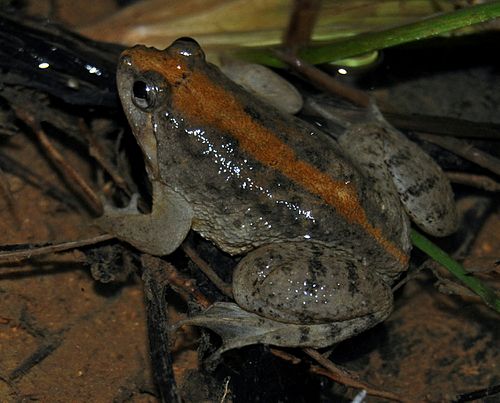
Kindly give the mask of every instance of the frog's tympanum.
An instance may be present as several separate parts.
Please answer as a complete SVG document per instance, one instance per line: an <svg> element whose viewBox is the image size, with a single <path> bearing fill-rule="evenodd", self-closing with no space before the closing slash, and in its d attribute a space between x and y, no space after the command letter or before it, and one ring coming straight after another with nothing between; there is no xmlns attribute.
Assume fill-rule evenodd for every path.
<svg viewBox="0 0 500 403"><path fill-rule="evenodd" d="M223 75L217 67L205 61L204 53L194 40L180 38L164 51L138 46L124 52L120 59L117 76L120 98L133 132L143 152L153 191L152 213L140 214L132 207L126 211L109 210L101 220L101 226L144 252L156 255L166 255L175 251L191 228L229 254L244 255L233 274L234 303L219 303L186 322L211 328L223 336L224 343L220 351L253 343L293 346L323 347L350 337L382 321L390 314L393 303L391 283L407 268L410 248L408 215L422 228L433 235L446 235L454 230L457 222L451 187L430 157L384 122L372 127L367 124L350 124L337 140L299 119L282 113L252 96Z"/></svg>

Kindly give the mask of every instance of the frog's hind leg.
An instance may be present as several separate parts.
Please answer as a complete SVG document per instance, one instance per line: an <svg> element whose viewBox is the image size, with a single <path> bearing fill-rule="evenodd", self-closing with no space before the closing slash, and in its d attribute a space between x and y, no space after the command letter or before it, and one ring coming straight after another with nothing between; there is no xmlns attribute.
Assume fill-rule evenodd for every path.
<svg viewBox="0 0 500 403"><path fill-rule="evenodd" d="M123 209L106 206L103 216L96 220L95 224L104 230L129 243L143 252L159 256L171 254L185 238L191 226L193 214L191 207L185 199L174 191L158 182L153 182L153 202L151 214L141 214L137 209L137 196L133 197L129 206Z"/></svg>
<svg viewBox="0 0 500 403"><path fill-rule="evenodd" d="M233 277L233 292L236 302L244 309L274 321L302 326L310 325L311 329L327 324L339 334L328 336L330 340L340 341L364 330L384 320L391 313L393 299L391 289L376 272L376 266L382 262L364 257L358 257L351 247L338 245L335 249L311 242L291 242L263 246L247 255L238 265ZM309 337L309 341L303 345L318 346L326 341ZM326 337L322 328L321 337Z"/></svg>
<svg viewBox="0 0 500 403"><path fill-rule="evenodd" d="M390 179L398 194L401 202L406 212L421 229L434 236L445 236L454 232L458 226L458 216L450 183L439 166L426 152L389 124L385 120L376 108L372 107L373 122L353 124L337 139L346 155L369 177L374 180L376 186L383 186L385 193Z"/></svg>
<svg viewBox="0 0 500 403"><path fill-rule="evenodd" d="M259 343L288 347L326 347L346 339L367 329L384 320L392 311L392 294L390 289L362 259L352 259L352 250L339 248L334 251L313 243L295 243L291 242L264 246L248 254L238 265L233 278L233 293L238 304L226 302L216 303L206 310L176 325L173 330L185 324L207 327L219 334L223 340L223 344L212 357L212 361L216 360L223 351Z"/></svg>

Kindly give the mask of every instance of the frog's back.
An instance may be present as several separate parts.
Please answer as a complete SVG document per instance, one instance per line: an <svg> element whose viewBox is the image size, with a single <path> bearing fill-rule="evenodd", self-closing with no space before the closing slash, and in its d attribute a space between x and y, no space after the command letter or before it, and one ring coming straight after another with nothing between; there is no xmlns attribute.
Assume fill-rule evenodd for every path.
<svg viewBox="0 0 500 403"><path fill-rule="evenodd" d="M408 250L406 226L401 224L403 214L391 195L386 197L373 192L366 180L342 155L336 142L324 133L297 118L283 115L272 107L259 101L223 76L218 69L206 64L202 75L195 74L172 92L179 91L173 101L175 114L170 113L166 122L162 114L156 124L164 125L163 132L176 132L183 140L159 144L160 167L167 182L173 183L194 206L195 216L193 228L228 252L240 253L265 243L295 240L311 240L331 245L351 239L358 248L375 249L382 244L393 255L403 255L400 250ZM396 212L380 207L388 204L395 206ZM175 108L176 99L183 107ZM380 234L390 234L387 240Z"/></svg>
<svg viewBox="0 0 500 403"><path fill-rule="evenodd" d="M385 196L378 192L366 180L342 155L336 142L320 131L296 118L283 115L272 107L259 101L224 76L216 67L206 63L199 49L194 48L190 51L172 46L163 52L142 48L137 49L134 63L145 74L150 71L166 83L160 91L163 103L151 112L151 124L156 134L158 168L161 180L189 201L194 211L193 228L229 253L241 253L266 243L285 241L310 241L356 249L363 255L375 254L382 248L390 258L404 266L408 247L407 228L401 210L392 195Z"/></svg>

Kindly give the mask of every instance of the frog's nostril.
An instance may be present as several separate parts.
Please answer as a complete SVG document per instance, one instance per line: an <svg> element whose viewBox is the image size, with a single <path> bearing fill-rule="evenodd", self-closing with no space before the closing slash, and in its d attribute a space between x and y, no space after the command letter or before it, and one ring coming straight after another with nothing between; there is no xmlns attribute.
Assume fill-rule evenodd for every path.
<svg viewBox="0 0 500 403"><path fill-rule="evenodd" d="M144 81L138 80L134 82L132 90L132 100L135 105L141 109L146 109L150 108L154 106L155 98L155 93L154 88Z"/></svg>

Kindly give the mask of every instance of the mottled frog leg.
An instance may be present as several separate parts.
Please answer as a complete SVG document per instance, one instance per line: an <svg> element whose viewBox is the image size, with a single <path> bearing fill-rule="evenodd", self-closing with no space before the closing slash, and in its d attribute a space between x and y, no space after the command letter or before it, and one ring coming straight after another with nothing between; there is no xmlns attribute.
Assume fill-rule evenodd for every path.
<svg viewBox="0 0 500 403"><path fill-rule="evenodd" d="M233 279L233 290L237 303L217 303L205 311L179 324L188 324L210 328L222 337L223 344L216 354L232 349L258 343L292 347L325 347L346 339L384 320L392 310L392 291L370 267L365 266L362 259L352 259L351 251L326 249L321 245L294 243L284 243L264 246L250 253L238 264Z"/></svg>
<svg viewBox="0 0 500 403"><path fill-rule="evenodd" d="M96 220L96 225L120 239L129 243L143 252L159 256L171 254L180 245L185 238L191 226L193 212L187 201L177 193L159 182L153 182L153 191L152 210L150 214L141 214L137 209L137 194L132 197L130 205L122 209L106 206L103 216Z"/></svg>
<svg viewBox="0 0 500 403"><path fill-rule="evenodd" d="M406 212L417 225L426 232L435 236L445 236L454 232L458 226L458 217L454 200L454 196L449 181L438 164L422 149L387 122L373 102L370 107L371 120L351 125L338 139L339 144L347 155L365 172L373 171L375 166L378 171L387 170L398 193L402 204ZM376 148L380 152L373 152Z"/></svg>
<svg viewBox="0 0 500 403"><path fill-rule="evenodd" d="M428 233L435 236L444 236L453 233L459 225L453 193L449 182L439 166L427 153L387 122L372 99L368 109L353 108L349 109L327 104L321 104L312 99L308 99L307 105L315 111L344 129L342 133L334 136L345 153L361 171L376 180L386 180L381 177L386 175L384 171L388 171L406 212L418 226ZM380 188L388 185L379 185Z"/></svg>

